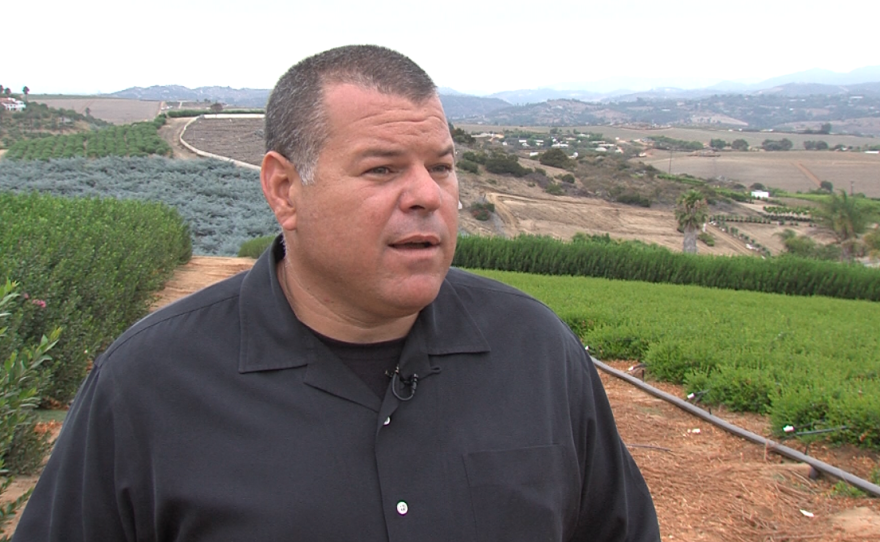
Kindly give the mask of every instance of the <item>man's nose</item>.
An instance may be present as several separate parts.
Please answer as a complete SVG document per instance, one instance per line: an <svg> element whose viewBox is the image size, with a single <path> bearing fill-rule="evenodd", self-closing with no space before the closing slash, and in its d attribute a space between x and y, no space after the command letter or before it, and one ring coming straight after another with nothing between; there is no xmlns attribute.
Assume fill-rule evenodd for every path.
<svg viewBox="0 0 880 542"><path fill-rule="evenodd" d="M401 207L406 211L416 210L433 211L439 208L442 202L442 189L425 166L419 166L407 177L405 189L401 199Z"/></svg>

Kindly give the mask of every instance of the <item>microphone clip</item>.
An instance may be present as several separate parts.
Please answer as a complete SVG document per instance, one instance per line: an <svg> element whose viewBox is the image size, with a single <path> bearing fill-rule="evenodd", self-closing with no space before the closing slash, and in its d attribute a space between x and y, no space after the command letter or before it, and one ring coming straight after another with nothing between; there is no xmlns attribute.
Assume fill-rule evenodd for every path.
<svg viewBox="0 0 880 542"><path fill-rule="evenodd" d="M409 401L414 397L417 387L419 378L417 374L413 374L409 377L401 377L399 366L396 366L392 374L385 373L392 378L391 389L395 397L401 401ZM409 393L405 394L408 387Z"/></svg>

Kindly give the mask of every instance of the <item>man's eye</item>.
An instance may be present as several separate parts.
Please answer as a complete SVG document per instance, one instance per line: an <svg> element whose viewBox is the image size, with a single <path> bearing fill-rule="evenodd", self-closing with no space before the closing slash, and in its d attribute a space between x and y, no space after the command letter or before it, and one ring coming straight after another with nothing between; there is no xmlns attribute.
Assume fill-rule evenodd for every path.
<svg viewBox="0 0 880 542"><path fill-rule="evenodd" d="M380 166L380 167L371 168L367 173L371 174L380 175L386 175L390 173L391 171L389 167L384 166Z"/></svg>
<svg viewBox="0 0 880 542"><path fill-rule="evenodd" d="M441 164L443 165L438 165L432 168L432 170L436 173L443 174L447 174L452 172L453 170L453 166L445 164Z"/></svg>

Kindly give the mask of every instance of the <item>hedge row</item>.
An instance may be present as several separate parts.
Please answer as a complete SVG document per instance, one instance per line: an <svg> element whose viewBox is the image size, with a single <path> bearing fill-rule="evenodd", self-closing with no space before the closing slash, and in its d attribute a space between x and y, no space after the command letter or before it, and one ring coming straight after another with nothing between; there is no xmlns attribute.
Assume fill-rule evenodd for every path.
<svg viewBox="0 0 880 542"><path fill-rule="evenodd" d="M459 239L453 264L460 267L503 270L537 274L582 276L676 284L689 284L708 287L805 296L817 295L840 298L880 301L880 271L862 266L804 259L788 256L766 259L745 256L731 257L702 256L676 253L662 247L636 242L615 242L606 237L582 238L582 242L565 242L545 237L525 236L509 239L468 236Z"/></svg>
<svg viewBox="0 0 880 542"><path fill-rule="evenodd" d="M533 295L550 306L581 338L599 360L628 360L645 362L650 377L685 384L688 392L698 393L703 404L723 404L734 410L770 413L773 431L779 436L787 436L784 427L790 425L800 430L839 428L824 437L880 450L880 323L880 305L871 302L814 297L810 298L664 284L652 284L581 277L554 277L481 270L477 273L500 280Z"/></svg>
<svg viewBox="0 0 880 542"><path fill-rule="evenodd" d="M44 402L66 404L73 396L86 372L88 363L119 334L147 312L153 292L159 289L176 266L190 258L191 250L190 231L177 211L159 203L104 199L66 198L35 194L0 193L0 277L6 277L22 285L22 298L28 300L9 324L6 343L0 346L0 360L27 344L36 344L55 327L62 328L62 338L54 350L55 361L50 365L51 377L40 391Z"/></svg>

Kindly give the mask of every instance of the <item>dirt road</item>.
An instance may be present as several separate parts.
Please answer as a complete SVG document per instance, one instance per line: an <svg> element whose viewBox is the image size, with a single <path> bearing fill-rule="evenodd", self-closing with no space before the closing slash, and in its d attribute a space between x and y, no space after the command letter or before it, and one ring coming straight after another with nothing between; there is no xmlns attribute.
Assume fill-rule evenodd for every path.
<svg viewBox="0 0 880 542"><path fill-rule="evenodd" d="M170 117L166 119L166 124L159 129L159 135L171 146L173 154L172 157L179 159L195 159L200 157L185 147L180 142L180 136L186 125L192 119L187 117L179 118L173 118Z"/></svg>

